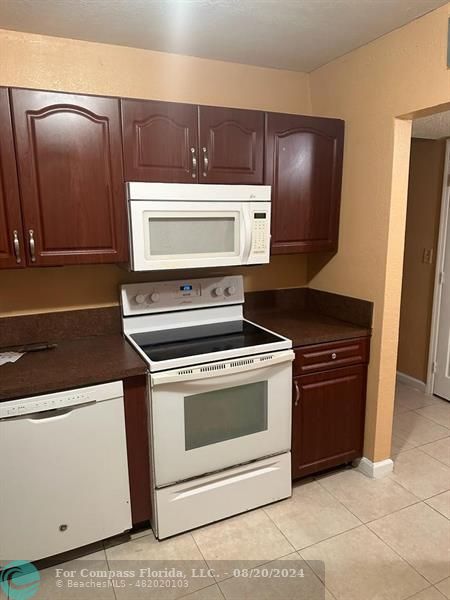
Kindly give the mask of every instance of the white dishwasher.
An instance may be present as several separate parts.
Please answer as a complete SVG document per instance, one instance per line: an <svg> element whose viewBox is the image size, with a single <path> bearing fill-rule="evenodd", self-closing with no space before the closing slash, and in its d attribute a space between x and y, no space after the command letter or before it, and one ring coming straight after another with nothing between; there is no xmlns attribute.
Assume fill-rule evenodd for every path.
<svg viewBox="0 0 450 600"><path fill-rule="evenodd" d="M0 403L0 566L10 560L37 560L94 542L122 532L131 528L131 515L122 381L109 383Z"/></svg>

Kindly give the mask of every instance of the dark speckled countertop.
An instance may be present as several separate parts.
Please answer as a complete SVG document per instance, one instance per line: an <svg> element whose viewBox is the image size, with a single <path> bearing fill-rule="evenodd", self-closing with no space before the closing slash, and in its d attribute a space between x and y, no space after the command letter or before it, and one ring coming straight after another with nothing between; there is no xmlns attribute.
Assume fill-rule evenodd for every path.
<svg viewBox="0 0 450 600"><path fill-rule="evenodd" d="M60 342L55 349L27 353L14 363L7 363L0 366L0 401L89 385L122 379L146 373L146 366L139 356L120 334L81 338Z"/></svg>
<svg viewBox="0 0 450 600"><path fill-rule="evenodd" d="M27 353L14 363L7 363L0 366L0 401L29 396L127 378L147 373L147 365L127 342L120 332L120 317L117 308L108 308L6 318L0 320L0 347L8 347L23 344L42 342L56 343L57 347L52 349Z"/></svg>
<svg viewBox="0 0 450 600"><path fill-rule="evenodd" d="M296 289L277 290L265 292L255 292L247 294L244 311L246 318L285 336L292 340L295 347L368 336L371 335L371 329L373 306L371 302L305 288L294 288Z"/></svg>
<svg viewBox="0 0 450 600"><path fill-rule="evenodd" d="M320 314L308 311L288 310L284 309L266 310L253 309L246 311L246 318L291 339L294 347L360 337L370 336L370 329L356 325Z"/></svg>

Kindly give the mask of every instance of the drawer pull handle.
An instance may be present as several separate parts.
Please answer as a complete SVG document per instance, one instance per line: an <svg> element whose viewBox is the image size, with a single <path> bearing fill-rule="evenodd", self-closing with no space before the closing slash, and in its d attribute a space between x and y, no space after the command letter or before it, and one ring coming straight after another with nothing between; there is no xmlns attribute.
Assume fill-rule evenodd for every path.
<svg viewBox="0 0 450 600"><path fill-rule="evenodd" d="M295 397L294 406L297 407L300 400L300 389L297 380L294 379L295 395Z"/></svg>
<svg viewBox="0 0 450 600"><path fill-rule="evenodd" d="M334 351L331 355L331 359L334 360L337 358L337 355Z"/></svg>

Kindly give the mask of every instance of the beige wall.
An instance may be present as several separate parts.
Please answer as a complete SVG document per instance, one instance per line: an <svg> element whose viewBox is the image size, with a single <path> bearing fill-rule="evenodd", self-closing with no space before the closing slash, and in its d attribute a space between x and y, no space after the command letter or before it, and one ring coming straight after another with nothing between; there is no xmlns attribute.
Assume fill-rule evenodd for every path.
<svg viewBox="0 0 450 600"><path fill-rule="evenodd" d="M413 139L411 145L410 169L409 176L404 263L400 317L398 360L397 368L401 372L426 383L427 374L429 342L432 313L436 254L438 241L444 161L446 144L444 140ZM433 250L433 264L423 263L424 248Z"/></svg>
<svg viewBox="0 0 450 600"><path fill-rule="evenodd" d="M432 106L442 105L442 111L450 101L450 72L446 67L447 33L450 3L415 21L314 71L310 77L312 106L314 114L338 116L346 120L346 135L339 253L323 266L315 259L310 261L311 286L369 299L375 302L372 356L369 373L365 445L365 455L377 461L389 457L397 351L410 142L410 122L397 119Z"/></svg>
<svg viewBox="0 0 450 600"><path fill-rule="evenodd" d="M7 270L0 273L0 316L6 316L62 310L113 305L118 303L118 288L121 283L167 279L167 272L141 273L131 273L120 267L113 265L95 265L93 266L82 266L28 269L23 273L16 270ZM293 255L272 257L269 265L219 270L221 274L239 273L244 275L245 289L249 291L301 286L307 284L307 265L305 257ZM218 270L197 269L189 272L184 271L170 272L170 278L199 277L218 274Z"/></svg>
<svg viewBox="0 0 450 600"><path fill-rule="evenodd" d="M147 98L305 114L312 113L307 74L167 54L143 50L0 30L0 85L39 88L74 92ZM22 313L112 304L118 302L117 287L120 282L139 280L139 276L131 274L115 266L95 266L0 272L0 316ZM307 283L306 256L278 256L267 266L242 269L247 290L300 286Z"/></svg>

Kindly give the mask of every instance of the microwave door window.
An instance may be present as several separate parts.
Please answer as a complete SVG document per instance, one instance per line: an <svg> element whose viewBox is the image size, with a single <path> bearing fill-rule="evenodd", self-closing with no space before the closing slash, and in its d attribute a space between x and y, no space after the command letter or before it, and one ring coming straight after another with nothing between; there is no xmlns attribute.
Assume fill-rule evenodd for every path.
<svg viewBox="0 0 450 600"><path fill-rule="evenodd" d="M262 381L253 383L186 396L184 402L185 447L186 451L268 430L268 381Z"/></svg>
<svg viewBox="0 0 450 600"><path fill-rule="evenodd" d="M172 216L168 215L161 216L152 214L148 216L148 241L147 245L149 257L203 256L212 254L216 256L234 256L239 254L239 240L238 215L217 216L217 214L209 216L176 215Z"/></svg>

